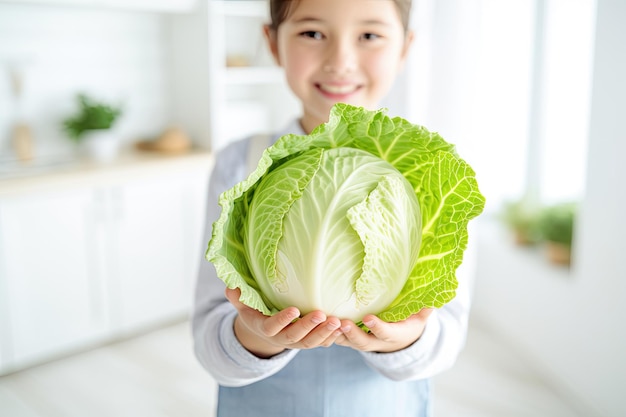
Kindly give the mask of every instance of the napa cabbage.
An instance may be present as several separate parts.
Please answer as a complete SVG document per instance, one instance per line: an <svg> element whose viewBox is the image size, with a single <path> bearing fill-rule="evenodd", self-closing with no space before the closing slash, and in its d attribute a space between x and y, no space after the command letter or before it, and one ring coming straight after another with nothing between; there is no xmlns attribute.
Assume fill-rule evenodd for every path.
<svg viewBox="0 0 626 417"><path fill-rule="evenodd" d="M345 104L338 104L333 107L328 123L322 124L309 135L286 134L264 152L256 169L244 180L220 195L221 215L214 225L205 257L215 265L218 276L231 288L240 288L242 303L269 315L291 305L298 307L303 314L315 310L360 323L365 314L375 314L387 321L403 320L425 307L440 307L454 298L457 286L456 271L461 263L468 238L467 223L483 211L485 200L479 190L474 171L440 135L398 117L390 118L385 109L371 111Z"/></svg>

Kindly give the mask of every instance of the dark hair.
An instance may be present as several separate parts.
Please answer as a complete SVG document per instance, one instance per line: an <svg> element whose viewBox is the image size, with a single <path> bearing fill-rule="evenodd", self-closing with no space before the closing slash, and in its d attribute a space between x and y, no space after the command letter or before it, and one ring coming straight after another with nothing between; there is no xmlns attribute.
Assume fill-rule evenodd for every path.
<svg viewBox="0 0 626 417"><path fill-rule="evenodd" d="M271 21L269 25L270 28L275 31L289 15L292 7L296 5L299 0L269 0L270 6L270 15ZM401 21L405 30L407 30L409 25L409 19L412 0L392 0L397 7Z"/></svg>

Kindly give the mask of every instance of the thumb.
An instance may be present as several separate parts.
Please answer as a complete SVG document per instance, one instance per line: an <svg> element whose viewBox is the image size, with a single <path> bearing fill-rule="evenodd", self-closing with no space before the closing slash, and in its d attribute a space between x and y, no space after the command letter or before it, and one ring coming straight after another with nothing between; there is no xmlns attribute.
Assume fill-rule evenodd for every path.
<svg viewBox="0 0 626 417"><path fill-rule="evenodd" d="M229 302L235 306L237 308L243 304L239 301L239 299L241 295L241 290L238 288L230 289L232 288L226 288L225 291L225 295Z"/></svg>

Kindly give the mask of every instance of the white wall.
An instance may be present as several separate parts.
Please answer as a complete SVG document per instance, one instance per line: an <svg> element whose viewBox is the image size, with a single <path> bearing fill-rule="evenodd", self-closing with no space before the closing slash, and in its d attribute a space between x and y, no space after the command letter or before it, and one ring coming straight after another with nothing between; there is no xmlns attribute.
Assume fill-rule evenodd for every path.
<svg viewBox="0 0 626 417"><path fill-rule="evenodd" d="M567 376L573 379L599 404L612 416L623 416L626 412L623 395L626 384L626 337L624 322L626 315L626 266L624 255L626 251L626 218L623 211L626 206L626 165L623 160L626 153L626 134L623 123L626 112L626 84L623 79L626 72L626 2L619 0L598 0L598 15L595 54L595 69L590 126L587 186L587 194L582 208L579 243L576 254L580 260L578 272L579 285L575 316L582 333L569 327L569 340L574 346L581 345L580 354L576 361L582 365L580 371L575 373L571 367Z"/></svg>
<svg viewBox="0 0 626 417"><path fill-rule="evenodd" d="M119 124L119 134L124 141L134 141L156 135L171 122L170 95L169 52L167 48L168 27L164 15L107 9L80 8L9 4L0 4L0 154L10 149L10 132L16 118L21 117L32 127L39 153L51 153L60 147L68 147L69 142L60 128L61 121L75 108L75 93L82 91L123 106L124 115ZM20 111L12 95L8 71L17 67L24 76L24 88Z"/></svg>
<svg viewBox="0 0 626 417"><path fill-rule="evenodd" d="M626 106L626 84L623 79L626 69L626 26L626 3L620 0L598 0L593 83L587 166L586 192L577 225L574 264L569 272L551 267L543 262L539 252L519 249L501 242L507 237L489 226L481 227L481 244L479 251L478 277L473 316L490 324L536 361L536 365L560 384L566 392L592 415L611 417L623 416L626 412L623 397L623 388L626 384L626 339L624 332L626 313L626 265L623 260L626 249L626 219L623 213L626 206L626 165L623 161L626 150L626 134L622 123Z"/></svg>

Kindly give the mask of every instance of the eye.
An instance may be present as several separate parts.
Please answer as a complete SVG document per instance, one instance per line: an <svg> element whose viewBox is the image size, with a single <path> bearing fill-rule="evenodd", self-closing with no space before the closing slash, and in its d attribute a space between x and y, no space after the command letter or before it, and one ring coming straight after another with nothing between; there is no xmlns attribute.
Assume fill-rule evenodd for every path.
<svg viewBox="0 0 626 417"><path fill-rule="evenodd" d="M361 40L370 41L379 39L382 36L372 33L365 33L360 36L360 38Z"/></svg>
<svg viewBox="0 0 626 417"><path fill-rule="evenodd" d="M321 32L317 31L305 31L300 34L300 35L304 37L313 39L318 40L319 40L323 39L323 35Z"/></svg>

